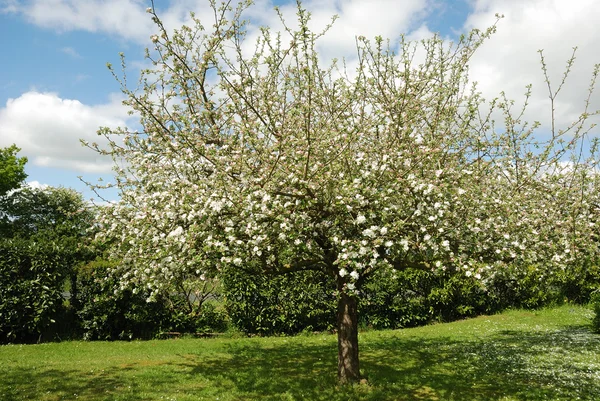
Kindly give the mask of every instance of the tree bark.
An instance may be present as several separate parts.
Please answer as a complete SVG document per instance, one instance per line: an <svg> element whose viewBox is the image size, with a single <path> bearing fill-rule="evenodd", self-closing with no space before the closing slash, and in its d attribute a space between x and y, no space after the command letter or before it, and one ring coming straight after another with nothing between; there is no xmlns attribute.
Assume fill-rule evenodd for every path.
<svg viewBox="0 0 600 401"><path fill-rule="evenodd" d="M358 337L358 319L357 302L356 298L348 295L344 292L340 291L337 314L338 346L338 379L341 384L356 382L360 381L359 364Z"/></svg>

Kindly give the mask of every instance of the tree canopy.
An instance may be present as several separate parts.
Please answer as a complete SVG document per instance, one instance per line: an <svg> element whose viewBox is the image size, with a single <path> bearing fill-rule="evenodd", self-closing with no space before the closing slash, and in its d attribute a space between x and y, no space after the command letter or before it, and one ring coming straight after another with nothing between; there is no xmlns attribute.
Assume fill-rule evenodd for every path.
<svg viewBox="0 0 600 401"><path fill-rule="evenodd" d="M560 268L583 252L589 252L590 216L595 213L589 202L594 185L595 150L583 155L579 146L589 138L589 109L569 128L542 139L535 135L538 123L528 125L502 95L487 103L468 78L468 60L496 29L474 30L451 44L436 36L414 44L402 37L398 42L357 37L357 70L349 70L345 63L323 59L318 51L318 39L327 33L310 30L310 15L299 3L297 28L275 33L265 27L249 53L242 14L251 2L243 2L236 8L215 5L215 21L206 27L194 16L194 24L169 33L152 8L148 9L159 30L147 55L154 67L143 71L138 90L130 89L118 75L129 105L139 116L143 131L101 129L111 145L106 149L89 145L119 161L116 184L121 192L121 201L104 208L99 239L112 244L112 253L122 261L116 271L124 287L141 284L160 294L172 281L218 274L225 269L256 269L265 274L317 269L335 279L338 304L339 379L342 383L359 379L356 300L365 279L380 269L421 268L436 271L453 269L483 281L495 272L517 264ZM421 63L415 61L416 52L425 55ZM563 163L571 155L575 163Z"/></svg>
<svg viewBox="0 0 600 401"><path fill-rule="evenodd" d="M11 190L19 187L27 177L27 175L24 170L25 165L27 162L27 157L17 157L17 153L21 150L15 145L5 148L0 148L0 197Z"/></svg>

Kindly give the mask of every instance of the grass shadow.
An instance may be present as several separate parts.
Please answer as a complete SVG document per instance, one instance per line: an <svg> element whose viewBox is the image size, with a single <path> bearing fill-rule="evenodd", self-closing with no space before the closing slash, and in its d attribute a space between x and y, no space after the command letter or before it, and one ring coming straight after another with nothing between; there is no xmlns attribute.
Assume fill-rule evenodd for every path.
<svg viewBox="0 0 600 401"><path fill-rule="evenodd" d="M41 369L29 369L17 368L7 372L3 372L1 391L0 396L3 401L32 400L44 400L107 399L122 393L127 384L117 375L92 375L82 376L80 371L73 370Z"/></svg>

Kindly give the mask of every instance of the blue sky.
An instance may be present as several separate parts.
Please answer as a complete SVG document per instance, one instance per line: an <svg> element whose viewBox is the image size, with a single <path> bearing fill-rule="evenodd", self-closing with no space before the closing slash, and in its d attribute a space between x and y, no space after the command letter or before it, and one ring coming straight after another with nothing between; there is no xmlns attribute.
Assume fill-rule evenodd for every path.
<svg viewBox="0 0 600 401"><path fill-rule="evenodd" d="M0 0L0 42L3 54L0 70L0 148L15 143L29 159L27 170L29 182L75 188L88 198L93 195L77 177L94 180L101 176L110 178L110 162L79 145L79 138L95 140L98 126L135 126L121 104L120 88L106 68L107 61L119 65L119 52L124 52L131 68L129 73L134 77L143 60L144 48L151 44L149 38L155 31L145 10L151 3L147 0ZM394 39L403 33L414 39L422 39L438 32L445 37L452 38L475 27L484 29L493 22L495 13L505 14L496 34L481 50L471 63L471 77L478 81L485 96L490 99L504 90L519 103L527 83L534 84L534 96L527 118L548 124L548 94L539 69L538 49L544 49L552 78L558 81L573 46L579 46L577 64L558 102L557 115L559 124L566 125L580 112L593 64L600 62L597 46L600 41L600 2L593 0L313 0L303 2L312 13L316 26L321 26L335 13L340 17L323 44L322 53L333 52L351 59L355 35L371 37L378 35ZM193 9L201 17L206 14L207 0L156 0L159 15L170 29L188 22L188 12ZM276 4L269 0L258 0L251 14L256 24L275 26L277 17L271 8ZM279 0L277 2L289 16L293 13L294 2ZM600 109L600 97L595 93L592 105Z"/></svg>

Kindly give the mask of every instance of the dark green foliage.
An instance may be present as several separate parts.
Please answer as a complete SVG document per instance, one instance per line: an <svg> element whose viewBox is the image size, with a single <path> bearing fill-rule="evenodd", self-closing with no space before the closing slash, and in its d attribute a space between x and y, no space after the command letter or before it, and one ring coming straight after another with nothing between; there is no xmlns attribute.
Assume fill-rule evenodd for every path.
<svg viewBox="0 0 600 401"><path fill-rule="evenodd" d="M376 328L393 328L412 327L422 325L432 321L450 321L487 312L489 306L485 303L486 295L482 286L477 280L465 276L459 272L447 272L441 273L407 268L407 269L386 274L382 271L377 273L369 279L364 288L364 299L361 305L360 312L364 324Z"/></svg>
<svg viewBox="0 0 600 401"><path fill-rule="evenodd" d="M422 270L408 269L404 271L393 272L379 271L366 282L363 290L365 295L359 305L359 314L364 325L376 328L387 328L410 327L426 324L433 316L432 312L427 303L427 298L430 292L431 282L430 274Z"/></svg>
<svg viewBox="0 0 600 401"><path fill-rule="evenodd" d="M78 292L76 302L79 306L77 313L81 327L83 339L92 340L147 339L156 337L163 332L173 332L190 333L224 331L227 325L225 314L209 302L204 303L198 314L190 314L186 308L187 304L181 296L177 294L159 298L151 303L147 301L150 292L144 290L134 294L131 290L115 291L118 287L118 280L107 273L112 266L112 262L100 259L80 267L77 279Z"/></svg>
<svg viewBox="0 0 600 401"><path fill-rule="evenodd" d="M0 196L4 195L11 190L18 188L25 179L28 175L24 172L24 168L27 161L26 157L17 158L17 153L21 150L14 145L7 148L0 148Z"/></svg>
<svg viewBox="0 0 600 401"><path fill-rule="evenodd" d="M200 308L195 308L194 312L190 314L183 295L169 295L167 302L169 314L168 320L163 325L166 331L173 331L183 333L214 333L225 332L228 328L229 319L226 311L221 302L215 300L203 302Z"/></svg>
<svg viewBox="0 0 600 401"><path fill-rule="evenodd" d="M116 279L107 276L107 271L113 264L103 260L97 260L81 267L77 276L77 284L78 290L75 300L78 306L77 315L80 322L83 338L90 340L109 340L143 338L151 338L161 330L160 324L168 317L163 303L158 302L150 303L145 301L148 294L141 293L135 294L128 290L114 293L119 284Z"/></svg>
<svg viewBox="0 0 600 401"><path fill-rule="evenodd" d="M584 304L589 302L594 291L600 289L600 262L589 259L586 259L568 269L556 273L556 278L561 289L561 294L566 300L580 304Z"/></svg>
<svg viewBox="0 0 600 401"><path fill-rule="evenodd" d="M335 286L333 279L321 272L313 271L301 271L280 275L269 275L255 274L237 269L231 269L223 274L222 279L227 310L232 324L244 332L256 334L272 334L277 333L294 334L306 330L322 331L331 329L335 323L336 300L332 290Z"/></svg>
<svg viewBox="0 0 600 401"><path fill-rule="evenodd" d="M226 272L223 278L227 309L233 324L241 330L250 333L270 334L277 333L293 334L306 330L328 330L335 326L334 305L335 301L333 280L327 276L313 272L297 272L293 274L265 276L237 270ZM448 321L489 312L493 306L486 302L487 296L482 285L476 280L457 272L449 272L442 274L416 269L407 269L394 272L379 271L368 279L363 288L363 296L359 306L359 313L363 325L376 328L395 328L419 326L432 321Z"/></svg>
<svg viewBox="0 0 600 401"><path fill-rule="evenodd" d="M479 280L472 277L466 277L463 272L446 272L439 275L435 275L434 284L428 298L428 302L435 318L438 321L448 322L487 313L496 312L488 302L488 295Z"/></svg>
<svg viewBox="0 0 600 401"><path fill-rule="evenodd" d="M84 205L80 195L73 191L61 188L37 189L21 188L0 198L0 283L0 342L26 342L36 340L53 340L53 334L58 334L54 323L67 313L64 304L63 294L66 282L73 277L75 266L90 256L91 252L86 245L86 229L91 224L92 214Z"/></svg>
<svg viewBox="0 0 600 401"><path fill-rule="evenodd" d="M585 304L589 302L591 294L595 289L600 288L600 270L598 262L586 259L570 265L563 270L550 272L542 267L530 266L523 268L516 266L504 271L499 270L488 284L488 301L494 310L499 311L510 307L525 308L529 309L570 302L581 304Z"/></svg>
<svg viewBox="0 0 600 401"><path fill-rule="evenodd" d="M600 270L595 263L588 262L572 266L558 273L550 274L542 268L533 267L525 268L515 267L497 271L493 277L484 282L457 271L436 272L410 268L393 272L379 271L365 282L359 307L359 314L362 326L377 328L398 328L419 326L432 322L447 322L483 314L493 314L509 308L537 308L566 302L587 303L593 289L600 287ZM226 272L223 278L224 282L227 309L233 324L241 330L249 333L272 334L279 333L292 334L307 330L326 330L334 327L335 317L330 311L334 302L334 284L329 277L310 272L298 272L293 274L264 276L238 270Z"/></svg>
<svg viewBox="0 0 600 401"><path fill-rule="evenodd" d="M63 310L62 285L67 275L63 267L65 262L57 245L49 242L35 242L18 238L14 239L1 238L0 243L0 312L0 342L30 342L42 339L42 335L54 324L57 317Z"/></svg>
<svg viewBox="0 0 600 401"><path fill-rule="evenodd" d="M4 237L24 237L28 238L36 235L40 238L60 238L63 243L72 247L74 251L84 251L81 239L86 236L86 232L93 222L94 215L92 211L82 198L80 194L73 190L66 188L55 188L37 189L24 187L8 195L0 198L0 234Z"/></svg>
<svg viewBox="0 0 600 401"><path fill-rule="evenodd" d="M511 307L522 308L539 308L548 305L561 303L563 299L561 287L556 276L551 274L544 269L536 266L518 267L520 266L513 266L504 270L498 270L494 276L487 284L489 298L489 302L494 305L494 309L498 311Z"/></svg>

